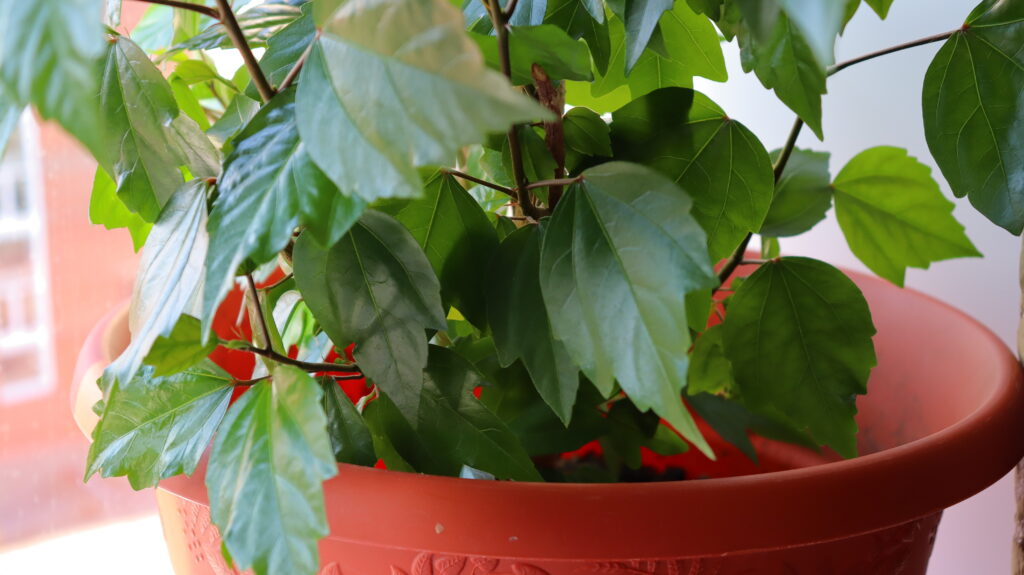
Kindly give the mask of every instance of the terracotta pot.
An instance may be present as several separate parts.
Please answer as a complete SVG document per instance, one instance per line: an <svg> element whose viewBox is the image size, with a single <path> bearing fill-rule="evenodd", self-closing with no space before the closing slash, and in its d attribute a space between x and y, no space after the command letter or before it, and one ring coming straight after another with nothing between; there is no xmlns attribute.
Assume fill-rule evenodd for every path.
<svg viewBox="0 0 1024 575"><path fill-rule="evenodd" d="M777 469L800 465L805 467L745 476L668 483L584 485L499 482L433 477L340 464L338 476L324 484L331 532L320 544L323 575L573 575L577 574L638 575L843 574L924 575L941 511L987 487L1014 467L1024 454L1024 390L1016 358L991 332L959 311L922 294L858 274L851 274L867 296L879 331L875 341L880 361L869 383L869 395L860 400L860 458L833 462L792 447L759 440L760 453ZM210 522L202 469L193 477L167 479L157 492L166 537L178 575L221 575L231 573L221 558L219 535ZM80 369L104 365L124 342L125 324L107 320L93 334L82 353Z"/></svg>

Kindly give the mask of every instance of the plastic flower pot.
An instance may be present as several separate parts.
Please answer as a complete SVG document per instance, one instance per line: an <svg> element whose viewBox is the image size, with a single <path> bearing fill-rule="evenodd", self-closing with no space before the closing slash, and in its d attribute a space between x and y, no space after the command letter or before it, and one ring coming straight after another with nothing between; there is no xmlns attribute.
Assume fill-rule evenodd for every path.
<svg viewBox="0 0 1024 575"><path fill-rule="evenodd" d="M755 440L766 472L733 477L644 484L553 484L502 482L427 476L345 465L324 485L331 533L320 542L322 575L568 575L579 574L640 575L841 574L924 575L942 510L978 492L1011 470L1024 454L1024 389L1017 360L996 336L968 316L925 295L853 273L871 307L878 331L875 341L880 363L871 376L868 395L859 401L859 458L844 460L765 440ZM175 570L180 575L221 575L234 573L223 560L219 535L210 521L202 466L194 476L166 479L156 493ZM83 390L76 395L81 406L97 375L128 340L124 315L109 316L96 327L82 351L76 378ZM719 471L728 476L736 459L722 456Z"/></svg>

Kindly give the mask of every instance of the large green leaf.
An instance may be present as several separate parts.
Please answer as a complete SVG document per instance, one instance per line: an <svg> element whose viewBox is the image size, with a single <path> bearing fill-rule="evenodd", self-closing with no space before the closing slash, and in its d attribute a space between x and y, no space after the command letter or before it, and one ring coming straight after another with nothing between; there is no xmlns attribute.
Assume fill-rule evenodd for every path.
<svg viewBox="0 0 1024 575"><path fill-rule="evenodd" d="M99 158L102 154L102 118L95 97L98 86L97 66L103 53L102 0L34 0L30 2L8 0L0 4L0 83L14 103L21 105L33 104L44 119L55 119Z"/></svg>
<svg viewBox="0 0 1024 575"><path fill-rule="evenodd" d="M872 338L875 332L867 302L855 284L840 271L823 262L805 258L787 257L765 263L739 287L731 301L723 328L725 352L732 365L735 382L745 404L756 413L772 416L782 414L799 429L805 429L821 444L828 445L848 458L856 455L856 395L866 393L868 376L876 361Z"/></svg>
<svg viewBox="0 0 1024 575"><path fill-rule="evenodd" d="M235 565L241 570L252 568L258 575L316 575L320 562L317 541L329 532L324 506L322 482L336 474L337 469L327 432L327 422L320 403L321 388L309 375L291 366L278 366L272 371L273 380L258 382L231 407L215 439L206 476L212 518Z"/></svg>
<svg viewBox="0 0 1024 575"><path fill-rule="evenodd" d="M219 304L230 289L238 267L248 257L259 264L271 260L288 244L297 225L301 223L309 227L310 235L325 245L332 245L350 228L366 205L361 199L343 195L309 158L307 145L300 140L296 124L295 91L290 90L277 96L259 112L233 141L234 149L226 161L223 175L219 182L219 194L210 216L209 226L211 246L206 259L208 278L204 288L202 320L209 325Z"/></svg>
<svg viewBox="0 0 1024 575"><path fill-rule="evenodd" d="M301 16L301 8L288 0L273 0L248 7L236 14L237 22L249 44L257 48L267 43L268 39ZM233 44L223 24L216 21L197 34L183 41L171 48L171 53L183 50L210 50L220 48L232 48Z"/></svg>
<svg viewBox="0 0 1024 575"><path fill-rule="evenodd" d="M210 361L184 371L167 377L156 377L150 367L143 368L132 380L114 382L105 395L100 419L92 434L93 442L90 447L87 462L86 479L99 472L102 477L126 476L134 489L153 487L161 480L179 474L192 474L225 413L233 390L233 379Z"/></svg>
<svg viewBox="0 0 1024 575"><path fill-rule="evenodd" d="M705 234L690 214L690 198L669 180L642 166L614 161L583 172L584 180L571 188L558 205L543 239L540 282L555 337L563 341L571 356L598 388L608 395L615 380L642 411L651 408L705 452L711 452L682 403L680 393L686 383L687 351L691 344L684 304L685 294L717 283L705 246Z"/></svg>
<svg viewBox="0 0 1024 575"><path fill-rule="evenodd" d="M776 237L785 237L799 235L809 230L824 218L832 203L831 177L829 171L829 153L794 148L777 184L772 202L759 233L765 236ZM777 158L779 151L775 150L771 155L773 161Z"/></svg>
<svg viewBox="0 0 1024 575"><path fill-rule="evenodd" d="M1021 2L985 0L972 12L965 25L944 44L929 67L924 83L923 106L925 133L930 150L957 198L967 196L975 207L995 223L1015 234L1020 234L1024 226L1024 147L1020 143L1020 135L1024 130L1024 101L1020 96L1024 89L1024 6Z"/></svg>
<svg viewBox="0 0 1024 575"><path fill-rule="evenodd" d="M371 434L358 410L339 385L331 378L325 378L320 382L323 389L322 405L327 421L327 428L336 461L358 465L371 466L375 464L378 458L375 454Z"/></svg>
<svg viewBox="0 0 1024 575"><path fill-rule="evenodd" d="M184 185L173 195L154 226L142 254L133 292L129 321L132 338L128 347L105 371L105 380L129 381L136 372L156 339L170 334L182 314L198 315L198 301L206 272L203 265L209 242L206 226L206 212L208 185L199 179Z"/></svg>
<svg viewBox="0 0 1024 575"><path fill-rule="evenodd" d="M551 80L592 80L591 63L590 56L585 45L575 40L559 27L552 25L510 28L508 35L512 80L515 85L532 85L534 81L531 71L534 64L539 65ZM493 36L473 33L471 36L481 50L488 65L495 70L501 69L497 38Z"/></svg>
<svg viewBox="0 0 1024 575"><path fill-rule="evenodd" d="M625 70L627 75L637 63L641 55L646 49L654 33L663 14L673 8L674 0L622 0L618 2L608 2L614 11L616 6L621 4L624 8L623 13L617 14L623 21L625 28ZM688 6L683 7L688 10Z"/></svg>
<svg viewBox="0 0 1024 575"><path fill-rule="evenodd" d="M117 194L128 208L147 221L154 221L170 197L184 182L181 168L185 166L194 177L215 177L219 171L219 159L216 151L194 121L179 113L179 108L172 90L160 71L133 41L119 36L108 47L100 98L106 121L105 152L99 159L101 164L117 183Z"/></svg>
<svg viewBox="0 0 1024 575"><path fill-rule="evenodd" d="M875 147L862 152L849 161L834 180L836 215L852 252L874 272L902 287L907 267L927 268L931 262L960 257L973 257L981 255L966 236L963 227L952 215L954 205L945 198L931 175L931 169L907 154L906 150L890 147Z"/></svg>
<svg viewBox="0 0 1024 575"><path fill-rule="evenodd" d="M440 285L428 259L409 231L391 217L369 209L344 237L330 248L323 248L307 234L300 235L293 253L294 273L298 288L312 312L332 341L339 345L355 342L354 356L367 376L392 398L406 416L415 421L428 351L425 329L445 330L447 326L440 295Z"/></svg>
<svg viewBox="0 0 1024 575"><path fill-rule="evenodd" d="M597 71L602 74L606 73L609 65L611 47L607 22L604 17L604 10L602 0L553 0L549 3L548 12L543 23L556 25L566 32L574 39L583 39L586 43ZM596 18L591 12L592 7L598 16ZM479 0L469 0L475 3Z"/></svg>
<svg viewBox="0 0 1024 575"><path fill-rule="evenodd" d="M298 96L299 129L313 159L342 190L371 200L383 197L416 197L423 189L415 166L451 164L460 146L482 142L488 132L505 131L512 123L545 119L549 114L535 102L510 87L507 80L486 67L479 50L463 30L461 14L446 0L351 0L343 4L327 22L301 74ZM378 33L385 22L388 34Z"/></svg>
<svg viewBox="0 0 1024 575"><path fill-rule="evenodd" d="M279 85L286 77L314 39L316 34L316 29L312 14L314 6L320 2L311 2L302 5L302 15L269 38L267 42L267 48L259 63L261 68L269 81L274 85ZM259 94L254 85L250 85L246 91L247 95L254 100L259 100Z"/></svg>
<svg viewBox="0 0 1024 575"><path fill-rule="evenodd" d="M687 392L691 395L702 393L716 394L726 391L730 391L733 386L732 368L724 351L722 324L718 324L709 328L697 338L694 344L688 374Z"/></svg>
<svg viewBox="0 0 1024 575"><path fill-rule="evenodd" d="M89 213L90 223L102 225L107 229L127 228L131 236L135 250L141 249L148 237L152 224L144 220L139 214L131 212L116 193L116 184L110 176L101 167L97 167L90 198Z"/></svg>
<svg viewBox="0 0 1024 575"><path fill-rule="evenodd" d="M486 298L490 296L485 289L487 278L480 271L485 269L498 245L496 231L478 204L452 176L439 172L428 179L423 198L404 202L402 206L393 212L394 217L408 229L424 251L440 283L443 301L453 305L469 320L481 327L486 325Z"/></svg>
<svg viewBox="0 0 1024 575"><path fill-rule="evenodd" d="M791 22L799 28L819 63L824 66L831 65L834 61L834 47L836 39L844 24L848 2L839 1L805 0L777 0L782 7Z"/></svg>
<svg viewBox="0 0 1024 575"><path fill-rule="evenodd" d="M487 6L488 0L465 0L462 4L462 10L465 20L467 29L479 34L494 35L493 24ZM548 0L523 0L517 2L515 9L508 21L509 26L519 27L540 25L543 21L548 8ZM588 2L588 6L594 6L603 13L603 6L599 0L583 0ZM457 0L452 0L453 4L458 4Z"/></svg>
<svg viewBox="0 0 1024 575"><path fill-rule="evenodd" d="M803 119L819 138L823 138L821 119L822 115L821 96L826 93L826 74L825 65L818 62L809 44L801 32L784 14L780 14L770 36L762 42L751 37L743 43L741 55L744 70L754 72L766 88L774 90L778 98Z"/></svg>
<svg viewBox="0 0 1024 575"><path fill-rule="evenodd" d="M541 290L540 277L540 253L542 230L536 226L527 226L513 233L503 241L490 266L488 293L489 298L488 319L501 364L507 366L521 359L542 398L567 426L570 421L579 385L579 370L568 353L563 342L555 339Z"/></svg>
<svg viewBox="0 0 1024 575"><path fill-rule="evenodd" d="M771 162L761 143L745 126L730 118L706 96L688 89L676 88L659 90L633 102L613 113L612 140L616 158L644 163L670 177L691 195L694 203L693 215L706 231L711 258L715 261L730 254L747 234L759 230L771 203L774 183Z"/></svg>
<svg viewBox="0 0 1024 575"><path fill-rule="evenodd" d="M610 137L610 127L600 115L590 109L581 107L575 107L568 111L563 118L563 125L566 148L584 155L609 157L613 155Z"/></svg>

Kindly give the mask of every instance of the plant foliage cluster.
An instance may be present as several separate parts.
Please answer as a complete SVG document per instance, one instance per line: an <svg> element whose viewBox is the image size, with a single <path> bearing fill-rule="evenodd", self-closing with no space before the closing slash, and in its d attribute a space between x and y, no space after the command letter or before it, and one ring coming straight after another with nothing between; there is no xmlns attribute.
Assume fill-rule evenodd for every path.
<svg viewBox="0 0 1024 575"><path fill-rule="evenodd" d="M857 62L926 43L943 42L923 85L924 129L931 152L956 197L965 197L993 222L1018 235L1024 225L1024 0L984 0L957 29L843 63L834 62L835 41L856 11L871 10L884 19L894 0L467 0L464 6L444 0L155 0L130 33L120 24L120 0L0 0L0 127L9 127L25 106L61 123L98 161L90 211L93 223L128 229L142 256L131 309L132 344L105 372L87 475L126 476L137 489L195 469L212 441L206 477L213 517L233 564L261 575L312 575L318 569L317 540L328 532L321 483L339 472L338 462L436 474L556 481L612 481L646 450L672 455L693 447L713 457L694 415L753 457L747 431L856 455L856 402L876 361L870 310L857 286L827 262L778 255L779 239L807 232L832 208L853 253L879 276L901 286L908 268L977 254L927 166L896 147L866 149L833 173L827 153L794 147L804 125L822 139L822 99L830 76ZM694 77L726 82L722 42L739 42L743 65L797 115L793 131L781 150L769 151L748 128L692 86ZM535 464L599 441L604 461L588 469ZM212 327L227 295L244 290L247 321L227 333ZM258 358L255 371L241 380L210 359L226 349ZM235 49L244 64L231 74L213 55ZM762 258L744 260L752 235L761 237Z"/></svg>

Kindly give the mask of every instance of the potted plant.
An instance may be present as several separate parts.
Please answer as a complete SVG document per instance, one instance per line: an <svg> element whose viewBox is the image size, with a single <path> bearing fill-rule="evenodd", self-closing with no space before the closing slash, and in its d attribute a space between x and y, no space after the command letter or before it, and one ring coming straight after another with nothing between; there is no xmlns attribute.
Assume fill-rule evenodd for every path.
<svg viewBox="0 0 1024 575"><path fill-rule="evenodd" d="M64 125L99 161L90 214L96 224L128 228L143 253L130 312L101 322L82 353L80 397L98 396L86 475L126 476L135 488L156 487L178 573L335 574L541 574L924 573L940 510L993 482L1024 455L1021 381L1015 359L989 332L956 311L901 287L906 268L977 254L927 166L898 148L868 148L832 175L826 153L795 148L804 125L822 139L821 100L829 76L859 62L926 43L943 42L923 87L924 125L930 150L954 192L1012 234L1024 228L1024 35L1024 1L984 0L956 30L835 64L835 39L858 8L885 17L892 1L704 0L470 0L460 9L446 0L295 0L199 2L156 0L131 35L120 24L120 1L107 0L105 30L98 0L41 0L0 4L0 110L29 106ZM784 147L771 153L743 124L691 87L694 75L725 82L721 38L741 44L744 64L798 116ZM844 273L822 261L780 255L779 240L813 228L833 205L851 249L882 280ZM232 75L210 54L234 49L243 62ZM761 237L760 254L747 250L754 234Z"/></svg>

